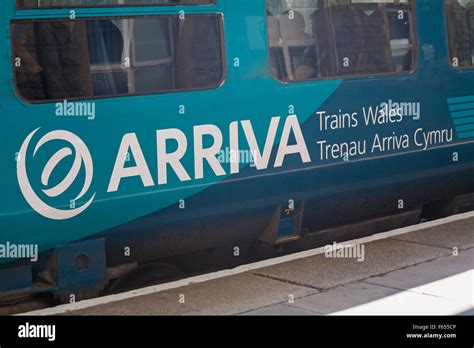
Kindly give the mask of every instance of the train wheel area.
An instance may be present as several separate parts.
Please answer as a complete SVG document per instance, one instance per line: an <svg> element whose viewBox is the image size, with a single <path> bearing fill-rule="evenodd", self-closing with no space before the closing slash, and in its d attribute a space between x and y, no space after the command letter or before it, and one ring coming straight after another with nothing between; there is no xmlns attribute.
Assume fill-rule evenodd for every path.
<svg viewBox="0 0 474 348"><path fill-rule="evenodd" d="M239 315L474 315L473 293L474 275L474 234L472 228L474 221L474 213L466 213L447 218L339 244L329 245L316 249L250 264L227 270L122 293L27 313L27 315Z"/></svg>

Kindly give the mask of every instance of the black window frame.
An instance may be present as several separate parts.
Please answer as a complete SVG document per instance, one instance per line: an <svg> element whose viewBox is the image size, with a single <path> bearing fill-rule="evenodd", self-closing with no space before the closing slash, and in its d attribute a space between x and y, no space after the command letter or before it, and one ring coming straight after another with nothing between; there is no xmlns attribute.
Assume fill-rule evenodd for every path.
<svg viewBox="0 0 474 348"><path fill-rule="evenodd" d="M267 53L268 57L268 73L271 78L282 84L293 84L313 82L324 81L330 81L350 79L367 79L367 78L408 76L417 73L419 66L419 38L416 5L416 0L410 0L411 11L409 13L412 25L410 27L412 43L413 59L412 65L410 70L398 72L366 73L341 75L337 75L328 77L320 77L297 80L285 79L280 79L272 73L270 50L271 49L267 15L269 11L268 3L272 0L263 0L265 3L265 12L264 16L265 20Z"/></svg>
<svg viewBox="0 0 474 348"><path fill-rule="evenodd" d="M11 47L13 75L13 79L15 94L20 100L28 104L54 104L65 100L70 101L89 101L120 98L137 97L167 95L216 90L222 87L227 79L228 75L226 45L224 25L224 15L222 12L208 13L202 13L189 13L185 16L190 17L214 16L218 18L220 41L219 39L221 66L221 78L213 85L204 87L190 88L171 90L159 92L139 93L134 93L94 96L80 97L62 98L42 100L29 100L23 97L17 86L17 79L15 67L15 58L13 44ZM111 19L147 19L161 17L169 18L170 17L179 17L179 14L174 13L172 14L158 14L136 15L103 16L85 17L77 18L73 20L66 18L38 18L22 20L12 20L10 23L10 39L12 43L14 39L14 23L21 23L54 22L69 21Z"/></svg>
<svg viewBox="0 0 474 348"><path fill-rule="evenodd" d="M448 64L450 68L457 72L470 71L474 70L474 47L471 47L470 57L471 61L471 65L465 66L454 66L452 59L456 57L451 56L450 46L451 38L449 32L448 13L447 8L447 4L449 0L443 0L444 4L443 8L444 16L444 29L447 58ZM474 30L472 31L473 36L472 40L474 40ZM469 38L471 42L471 33L469 33L470 37Z"/></svg>

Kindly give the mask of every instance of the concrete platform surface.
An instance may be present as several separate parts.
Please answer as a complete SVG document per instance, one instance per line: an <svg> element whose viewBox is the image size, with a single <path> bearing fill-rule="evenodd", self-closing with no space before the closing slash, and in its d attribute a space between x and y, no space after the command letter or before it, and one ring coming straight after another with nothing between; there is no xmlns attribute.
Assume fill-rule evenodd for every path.
<svg viewBox="0 0 474 348"><path fill-rule="evenodd" d="M316 255L206 281L138 296L132 292L129 298L101 303L90 302L90 306L76 310L66 306L63 311L51 314L84 315L305 315L474 315L474 216L465 219L427 228L422 225L415 231L361 244L358 249L365 251L357 256L345 254L328 256L324 251Z"/></svg>

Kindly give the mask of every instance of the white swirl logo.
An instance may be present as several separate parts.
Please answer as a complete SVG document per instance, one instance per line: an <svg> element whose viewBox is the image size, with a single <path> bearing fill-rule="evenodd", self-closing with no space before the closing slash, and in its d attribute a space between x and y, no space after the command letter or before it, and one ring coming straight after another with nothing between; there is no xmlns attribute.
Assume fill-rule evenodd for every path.
<svg viewBox="0 0 474 348"><path fill-rule="evenodd" d="M93 162L89 150L83 141L73 133L62 130L58 130L49 133L42 137L34 149L33 156L35 156L38 150L46 143L53 140L62 140L71 144L75 152L75 156L72 167L69 172L59 184L52 188L42 190L49 198L57 197L64 193L74 182L78 176L83 163L85 170L85 177L84 184L81 191L73 201L75 202L83 197L89 189L93 178ZM20 188L22 193L26 200L33 209L46 218L57 220L64 220L72 218L80 214L90 206L95 197L95 193L89 201L82 206L74 209L61 210L51 207L40 199L33 189L28 178L26 166L26 155L31 140L40 127L29 134L23 143L18 155L17 168L17 175ZM61 161L72 154L72 150L68 146L58 151L53 155L44 168L41 177L41 181L44 186L48 186L50 177L54 170Z"/></svg>

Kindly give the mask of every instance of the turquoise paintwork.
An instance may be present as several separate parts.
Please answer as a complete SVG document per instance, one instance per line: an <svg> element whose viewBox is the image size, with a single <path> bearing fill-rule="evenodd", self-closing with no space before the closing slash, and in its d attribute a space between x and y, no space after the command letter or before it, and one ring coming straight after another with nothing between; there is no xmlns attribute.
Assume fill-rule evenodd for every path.
<svg viewBox="0 0 474 348"><path fill-rule="evenodd" d="M461 139L468 138L474 136L474 118L471 116L474 116L474 104L470 102L474 101L474 96L465 96L467 97L449 98L448 101L449 107L455 128L458 135Z"/></svg>
<svg viewBox="0 0 474 348"><path fill-rule="evenodd" d="M96 119L92 121L82 118L63 118L55 116L55 104L31 105L21 101L16 96L11 82L13 78L10 60L10 43L4 40L7 49L3 49L0 70L8 74L2 74L1 93L3 122L1 130L1 153L0 170L2 177L0 190L5 198L0 201L1 240L17 243L38 243L43 250L79 239L152 213L197 193L226 178L216 176L209 167L205 167L205 179L181 183L174 176L168 185L144 188L139 178L124 179L117 193L106 192L121 139L127 133L136 132L156 184L156 129L178 128L186 133L190 148L183 164L187 168L193 169L192 142L192 127L196 125L214 124L220 128L224 135L224 146L228 146L228 129L230 122L251 119L260 144L264 143L271 116L288 115L288 105L295 105L300 122L304 122L339 86L340 81L328 81L320 84L315 88L306 88L305 84L295 85L282 92L280 83L268 76L266 37L262 3L254 0L239 1L219 1L219 6L135 8L119 9L77 10L76 17L101 14L106 15L177 13L182 9L189 13L224 13L227 66L227 77L222 86L216 90L96 100ZM21 194L17 183L15 156L26 136L39 126L41 136L52 130L61 129L70 131L82 138L90 150L94 163L94 177L92 187L79 205L84 203L95 191L96 195L93 205L79 216L65 221L49 220L32 211ZM20 11L15 14L11 3L2 9L7 11L7 18L26 19L44 15L44 11ZM39 178L43 166L56 149L49 150L44 147L45 156L32 159L30 152L29 163L38 163L36 173L29 176ZM69 14L69 10L51 11L51 17L63 17ZM68 198L56 204L63 209L69 205ZM186 115L180 115L178 111L181 104L186 105ZM241 64L239 68L233 67L234 57L239 57ZM8 32L8 23L2 21L2 32ZM55 175L61 180L65 173L58 171ZM78 193L71 188L71 200ZM71 165L65 160L64 171ZM41 190L41 184L36 181L36 189ZM33 141L39 141L39 134Z"/></svg>

